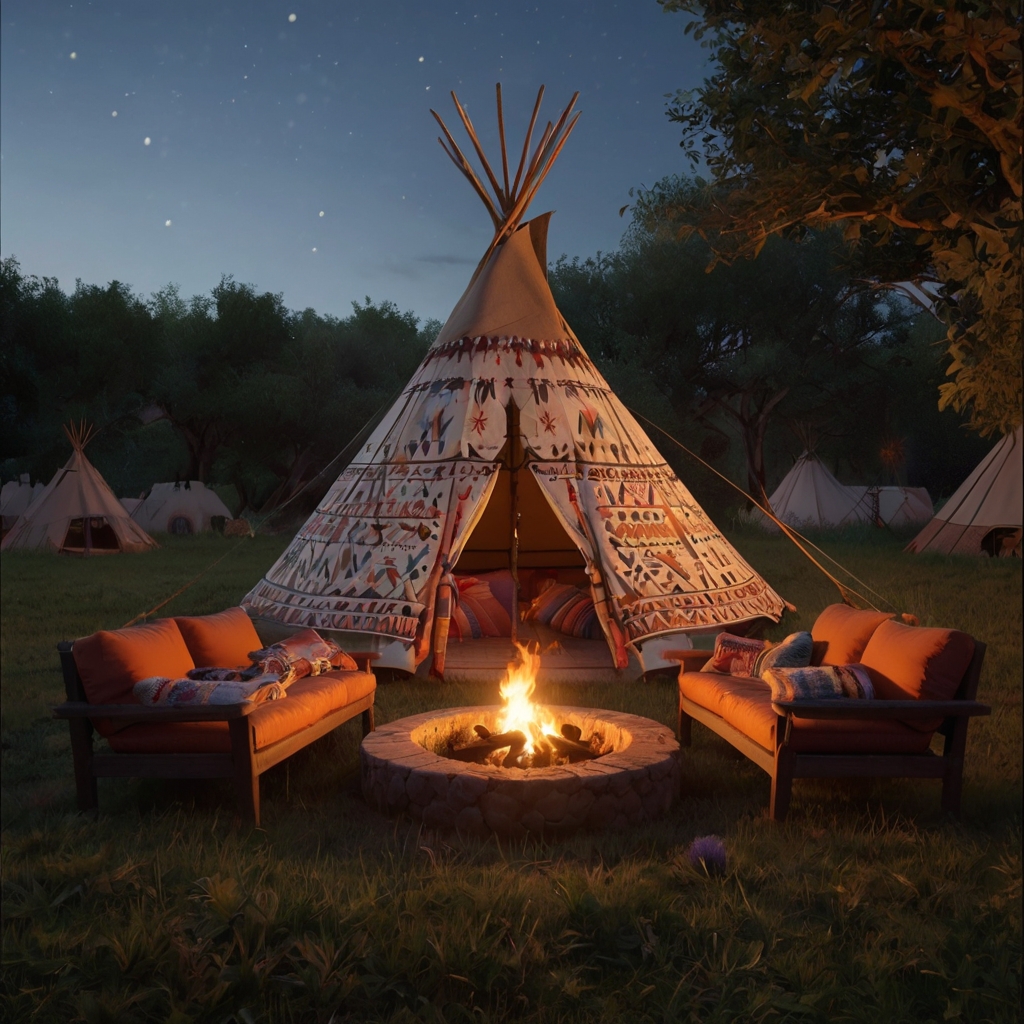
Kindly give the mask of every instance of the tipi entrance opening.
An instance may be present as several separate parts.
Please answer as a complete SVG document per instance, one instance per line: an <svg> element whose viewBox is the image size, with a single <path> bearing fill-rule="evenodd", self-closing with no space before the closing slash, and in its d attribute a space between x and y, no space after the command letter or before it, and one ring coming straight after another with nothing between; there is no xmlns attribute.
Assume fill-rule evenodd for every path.
<svg viewBox="0 0 1024 1024"><path fill-rule="evenodd" d="M497 480L486 507L458 559L456 572L480 572L521 569L559 570L559 578L568 573L564 582L587 584L584 558L559 521L529 468L519 429L519 411L513 401L507 408L507 440L499 456L501 464ZM521 586L521 597L526 600L530 595L527 587Z"/></svg>
<svg viewBox="0 0 1024 1024"><path fill-rule="evenodd" d="M78 554L118 553L121 549L115 531L104 517L84 517L71 519L62 545L60 549L60 553Z"/></svg>
<svg viewBox="0 0 1024 1024"><path fill-rule="evenodd" d="M183 515L176 515L170 520L168 532L177 535L190 535L194 532L194 528L190 519Z"/></svg>
<svg viewBox="0 0 1024 1024"><path fill-rule="evenodd" d="M566 681L617 678L609 648L604 638L590 639L569 636L539 622L522 619L532 600L553 583L574 585L587 594L591 593L583 556L555 514L529 466L519 433L518 410L513 401L508 408L507 441L500 454L501 466L488 503L453 568L457 579L494 573L511 573L518 581L518 610L514 582L513 586L513 632L520 641L536 640L544 651L545 678ZM447 679L500 679L512 654L511 636L449 641L447 648L445 675Z"/></svg>

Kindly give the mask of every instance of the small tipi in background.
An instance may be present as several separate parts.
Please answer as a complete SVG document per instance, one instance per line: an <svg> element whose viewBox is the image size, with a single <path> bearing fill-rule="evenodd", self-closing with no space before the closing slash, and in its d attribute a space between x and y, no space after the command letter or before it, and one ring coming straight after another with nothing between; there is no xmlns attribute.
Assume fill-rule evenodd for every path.
<svg viewBox="0 0 1024 1024"><path fill-rule="evenodd" d="M84 455L84 448L94 432L83 423L64 428L73 449L70 459L19 518L0 545L1 550L46 548L61 553L91 555L124 552L140 553L157 546L154 540L133 521L100 474Z"/></svg>
<svg viewBox="0 0 1024 1024"><path fill-rule="evenodd" d="M1014 433L1006 435L982 461L922 531L907 547L908 551L919 553L926 551L975 555L1020 555L1024 498L1022 483L1022 428L1018 427Z"/></svg>
<svg viewBox="0 0 1024 1024"><path fill-rule="evenodd" d="M841 526L869 520L870 504L865 506L860 499L865 488L850 488L840 483L812 451L805 450L768 499L772 511L779 520L796 528L825 528ZM778 526L757 512L767 530L778 531Z"/></svg>
<svg viewBox="0 0 1024 1024"><path fill-rule="evenodd" d="M41 481L32 486L29 474L21 474L18 480L9 481L0 488L0 517L4 533L14 526L19 516L23 514L34 499L46 488Z"/></svg>
<svg viewBox="0 0 1024 1024"><path fill-rule="evenodd" d="M213 530L212 519L220 516L226 521L232 518L230 510L213 490L207 489L201 481L194 481L156 483L144 500L138 503L131 512L132 518L147 531L177 534L190 534Z"/></svg>

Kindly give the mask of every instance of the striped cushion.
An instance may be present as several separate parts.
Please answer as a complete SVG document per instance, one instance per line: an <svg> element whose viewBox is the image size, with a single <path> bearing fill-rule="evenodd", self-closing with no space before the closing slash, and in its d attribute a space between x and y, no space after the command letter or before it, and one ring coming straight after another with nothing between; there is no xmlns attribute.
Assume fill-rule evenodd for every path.
<svg viewBox="0 0 1024 1024"><path fill-rule="evenodd" d="M546 625L567 635L587 639L601 639L602 633L592 598L573 585L556 583L539 595L532 603L526 617Z"/></svg>

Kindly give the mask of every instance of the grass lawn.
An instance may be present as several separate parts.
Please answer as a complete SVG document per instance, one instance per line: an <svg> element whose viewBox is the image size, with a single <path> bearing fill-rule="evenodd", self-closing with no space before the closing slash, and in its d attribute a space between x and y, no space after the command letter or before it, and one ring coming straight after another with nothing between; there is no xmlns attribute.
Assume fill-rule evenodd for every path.
<svg viewBox="0 0 1024 1024"><path fill-rule="evenodd" d="M3 1020L16 1021L162 1022L353 1021L727 1021L1006 1022L1019 1020L1021 957L1021 563L904 555L897 537L865 534L822 542L832 555L922 624L962 628L989 644L979 695L994 711L970 725L962 822L942 816L936 781L796 782L789 820L781 826L766 820L769 778L697 724L684 761L682 798L665 821L624 834L585 834L564 842L502 844L422 831L408 821L383 819L363 805L358 788L358 720L263 776L263 829L238 824L230 782L100 781L101 815L95 821L76 815L67 725L51 720L48 707L64 699L55 643L103 628L116 628L171 594L234 544L233 553L161 613L206 613L236 603L284 547L285 538L173 538L152 554L80 560L13 551L2 559L2 734ZM797 609L772 634L807 628L836 591L787 541L734 531L733 541ZM627 685L553 688L540 699L631 711L674 725L676 694L673 680ZM382 681L377 696L378 722L433 708L495 701L493 687ZM709 832L724 838L728 870L710 877L685 857L690 841Z"/></svg>

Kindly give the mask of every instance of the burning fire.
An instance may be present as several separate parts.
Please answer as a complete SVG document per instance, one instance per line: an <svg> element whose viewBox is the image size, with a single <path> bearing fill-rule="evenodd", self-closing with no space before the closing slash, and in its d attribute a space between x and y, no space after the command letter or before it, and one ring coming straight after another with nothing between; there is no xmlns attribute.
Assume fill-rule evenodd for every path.
<svg viewBox="0 0 1024 1024"><path fill-rule="evenodd" d="M500 693L506 704L498 722L498 731L504 733L516 730L521 731L527 738L524 750L526 754L532 755L545 734L557 734L557 725L545 709L534 704L531 699L536 683L536 678L540 663L539 649L531 650L530 645L516 642L518 657L508 664L506 676L500 687Z"/></svg>

